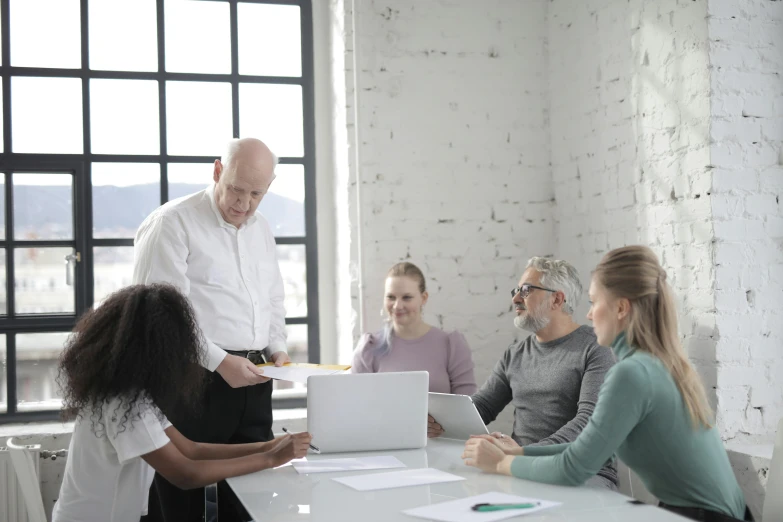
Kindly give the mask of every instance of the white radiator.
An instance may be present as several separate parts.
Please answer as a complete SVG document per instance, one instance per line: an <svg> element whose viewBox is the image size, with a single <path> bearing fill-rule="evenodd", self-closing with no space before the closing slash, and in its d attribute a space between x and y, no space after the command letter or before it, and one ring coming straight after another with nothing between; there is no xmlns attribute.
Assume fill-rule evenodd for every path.
<svg viewBox="0 0 783 522"><path fill-rule="evenodd" d="M6 447L0 447L0 522L28 522L28 516L25 501L17 480L11 459ZM40 478L40 449L29 449L33 456L36 474Z"/></svg>

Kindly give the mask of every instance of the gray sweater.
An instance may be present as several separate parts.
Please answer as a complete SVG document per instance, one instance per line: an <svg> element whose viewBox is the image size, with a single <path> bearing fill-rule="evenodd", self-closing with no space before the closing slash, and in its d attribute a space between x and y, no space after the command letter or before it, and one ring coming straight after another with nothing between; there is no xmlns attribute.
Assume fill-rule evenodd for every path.
<svg viewBox="0 0 783 522"><path fill-rule="evenodd" d="M520 446L561 444L574 441L587 424L593 412L605 374L616 361L611 349L599 345L591 327L581 325L577 330L561 338L545 343L538 343L535 334L509 346L482 387L472 398L484 422L489 425L510 402L514 407L514 425L512 436ZM609 462L598 474L617 483L617 473L613 462Z"/></svg>

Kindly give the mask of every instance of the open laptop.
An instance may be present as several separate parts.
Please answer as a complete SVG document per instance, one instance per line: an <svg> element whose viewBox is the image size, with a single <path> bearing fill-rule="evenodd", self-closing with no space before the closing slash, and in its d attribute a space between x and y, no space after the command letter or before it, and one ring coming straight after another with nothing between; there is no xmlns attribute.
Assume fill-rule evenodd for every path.
<svg viewBox="0 0 783 522"><path fill-rule="evenodd" d="M309 376L307 382L307 411L308 430L313 438L311 443L324 453L369 451L423 448L427 442L427 422L429 375L426 371L397 372Z"/></svg>
<svg viewBox="0 0 783 522"><path fill-rule="evenodd" d="M470 396L464 395L429 392L428 397L429 414L444 428L443 438L466 440L472 435L489 434L488 430L476 408Z"/></svg>

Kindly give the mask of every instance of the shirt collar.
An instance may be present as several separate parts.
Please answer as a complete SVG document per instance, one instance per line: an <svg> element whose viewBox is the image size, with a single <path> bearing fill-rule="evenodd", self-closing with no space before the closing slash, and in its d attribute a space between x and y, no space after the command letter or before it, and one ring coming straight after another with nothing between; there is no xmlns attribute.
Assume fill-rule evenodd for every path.
<svg viewBox="0 0 783 522"><path fill-rule="evenodd" d="M632 355L636 348L631 347L627 342L626 334L623 330L616 338L612 344L611 347L616 356L618 360L622 360Z"/></svg>
<svg viewBox="0 0 783 522"><path fill-rule="evenodd" d="M225 221L215 201L215 188L216 184L212 183L206 190L206 195L211 209L216 218L218 226L231 228L237 230L235 226ZM245 223L243 226L246 227L253 224L258 219L255 213Z"/></svg>

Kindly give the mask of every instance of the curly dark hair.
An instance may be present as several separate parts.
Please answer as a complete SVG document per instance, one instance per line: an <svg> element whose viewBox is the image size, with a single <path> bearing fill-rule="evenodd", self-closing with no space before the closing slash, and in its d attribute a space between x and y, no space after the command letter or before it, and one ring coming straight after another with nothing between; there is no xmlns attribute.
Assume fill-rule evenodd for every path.
<svg viewBox="0 0 783 522"><path fill-rule="evenodd" d="M79 320L60 358L58 380L63 392L63 418L70 419L86 415L91 418L93 432L100 437L103 404L107 401L121 400L114 413L120 416L120 432L139 417L138 404L148 403L164 412L183 407L193 409L204 388L205 372L202 367L204 341L189 300L173 286L165 284L132 285L112 294L97 308L89 311Z"/></svg>

